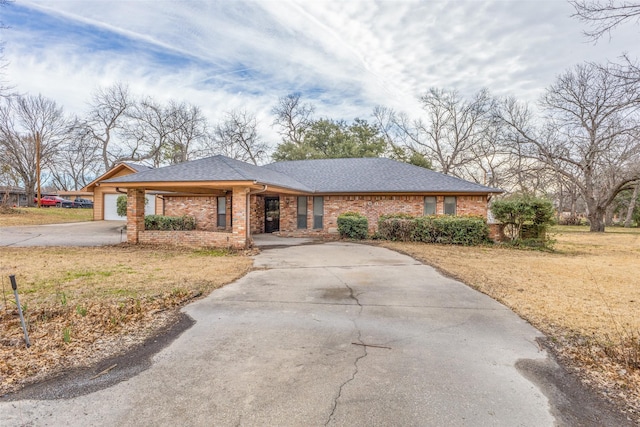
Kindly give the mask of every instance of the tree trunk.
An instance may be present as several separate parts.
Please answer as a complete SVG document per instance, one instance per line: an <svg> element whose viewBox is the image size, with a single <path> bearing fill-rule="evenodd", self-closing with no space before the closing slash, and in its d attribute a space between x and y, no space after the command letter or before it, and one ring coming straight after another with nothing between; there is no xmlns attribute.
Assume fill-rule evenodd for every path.
<svg viewBox="0 0 640 427"><path fill-rule="evenodd" d="M597 207L599 208L591 209L589 210L588 217L590 224L590 232L604 232L605 230L604 213L605 215L604 209Z"/></svg>
<svg viewBox="0 0 640 427"><path fill-rule="evenodd" d="M605 225L608 226L612 226L613 224L614 209L614 205L612 204L605 209Z"/></svg>
<svg viewBox="0 0 640 427"><path fill-rule="evenodd" d="M563 186L561 182L560 183L560 187L558 201L558 207L556 213L556 223L560 223L564 209L564 197Z"/></svg>
<svg viewBox="0 0 640 427"><path fill-rule="evenodd" d="M640 189L640 182L639 182L635 185L634 190L628 208L624 224L624 227L627 228L631 227L631 223L637 200L639 191Z"/></svg>
<svg viewBox="0 0 640 427"><path fill-rule="evenodd" d="M27 205L28 207L32 207L38 205L34 202L34 198L36 197L35 191L32 189L26 189L25 192L27 200Z"/></svg>

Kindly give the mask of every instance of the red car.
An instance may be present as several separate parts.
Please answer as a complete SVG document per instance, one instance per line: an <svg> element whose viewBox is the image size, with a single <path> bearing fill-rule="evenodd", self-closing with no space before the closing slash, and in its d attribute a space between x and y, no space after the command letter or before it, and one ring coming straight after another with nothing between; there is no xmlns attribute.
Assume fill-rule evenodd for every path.
<svg viewBox="0 0 640 427"><path fill-rule="evenodd" d="M71 208L74 207L74 203L71 201L58 196L41 196L41 206L48 207L54 206L57 207ZM38 197L34 198L34 204L38 202L37 198Z"/></svg>

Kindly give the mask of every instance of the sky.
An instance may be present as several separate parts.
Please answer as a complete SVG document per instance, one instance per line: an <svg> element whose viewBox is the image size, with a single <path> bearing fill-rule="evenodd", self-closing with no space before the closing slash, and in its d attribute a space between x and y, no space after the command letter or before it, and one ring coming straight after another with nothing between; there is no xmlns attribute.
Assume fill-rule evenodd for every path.
<svg viewBox="0 0 640 427"><path fill-rule="evenodd" d="M304 100L315 105L318 117L351 120L357 117L370 120L373 107L380 104L419 118L420 112L419 96L431 88L454 89L468 97L485 87L496 96L511 96L534 103L559 74L582 61L615 61L623 52L638 58L640 27L626 24L595 44L583 37L584 24L571 17L574 9L564 0L544 0L312 1L79 0L17 1L0 10L0 20L9 27L0 33L9 62L5 77L20 93L40 94L53 99L71 114L82 114L95 87L127 82L134 93L151 96L162 102L173 99L199 105L211 123L217 122L225 111L241 108L257 115L263 138L275 145L278 141L271 112L278 98L298 91Z"/></svg>

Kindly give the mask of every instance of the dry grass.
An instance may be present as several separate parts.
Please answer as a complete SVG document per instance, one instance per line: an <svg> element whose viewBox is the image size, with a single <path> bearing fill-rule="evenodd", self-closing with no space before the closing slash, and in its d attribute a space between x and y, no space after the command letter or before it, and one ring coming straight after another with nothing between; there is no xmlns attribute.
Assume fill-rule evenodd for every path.
<svg viewBox="0 0 640 427"><path fill-rule="evenodd" d="M244 275L251 267L253 261L248 257L219 250L193 250L120 245L100 248L0 248L0 278L3 295L0 300L0 395L23 384L72 366L83 365L121 351L122 347L140 340L168 322L172 309ZM8 278L12 274L16 275L21 303L26 309L32 347L25 348L16 308Z"/></svg>
<svg viewBox="0 0 640 427"><path fill-rule="evenodd" d="M554 341L561 356L565 356L579 369L586 372L586 379L601 386L616 389L619 396L627 400L636 411L640 409L640 272L640 229L610 228L607 233L588 233L585 227L559 227L554 230L557 242L553 252L519 250L497 247L461 247L393 242L382 243L387 247L407 253L457 278L503 303L541 330Z"/></svg>
<svg viewBox="0 0 640 427"><path fill-rule="evenodd" d="M93 217L93 209L74 209L50 207L46 208L10 208L0 209L0 227L5 226L38 225L75 222L90 221Z"/></svg>

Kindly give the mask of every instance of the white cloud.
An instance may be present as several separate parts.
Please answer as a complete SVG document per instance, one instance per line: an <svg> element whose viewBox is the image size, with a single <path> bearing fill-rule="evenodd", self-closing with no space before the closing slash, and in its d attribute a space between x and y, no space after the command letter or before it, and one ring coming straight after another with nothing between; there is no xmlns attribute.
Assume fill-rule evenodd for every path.
<svg viewBox="0 0 640 427"><path fill-rule="evenodd" d="M486 87L496 95L512 95L533 102L558 73L583 60L606 61L626 51L637 56L638 26L623 27L615 32L611 41L604 40L594 46L581 36L581 24L570 17L573 9L563 0L425 1L295 1L213 2L62 0L14 4L20 14L9 14L13 28L5 32L6 55L11 62L7 76L22 91L45 94L74 112L81 112L90 92L97 86L120 81L129 82L134 90L162 99L176 98L200 105L214 122L221 112L239 107L257 112L265 134L273 141L277 138L271 126L270 108L279 97L298 90L316 104L320 115L337 118L367 117L377 103L418 115L417 96L431 87L454 88L467 95ZM50 24L38 27L29 19Z"/></svg>

